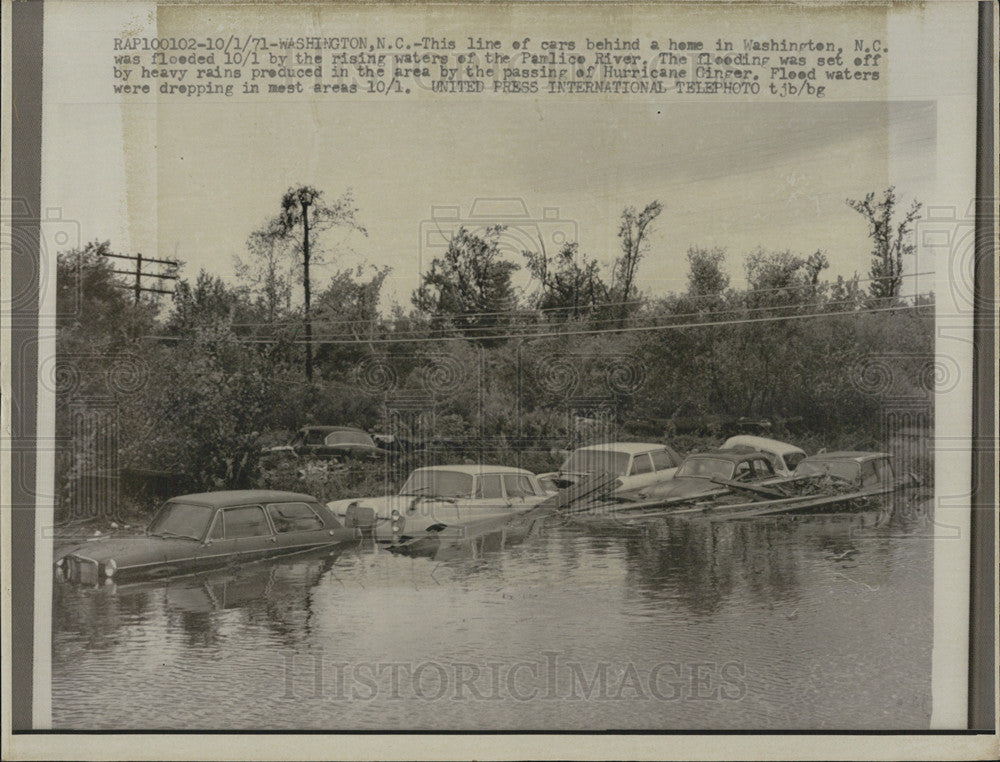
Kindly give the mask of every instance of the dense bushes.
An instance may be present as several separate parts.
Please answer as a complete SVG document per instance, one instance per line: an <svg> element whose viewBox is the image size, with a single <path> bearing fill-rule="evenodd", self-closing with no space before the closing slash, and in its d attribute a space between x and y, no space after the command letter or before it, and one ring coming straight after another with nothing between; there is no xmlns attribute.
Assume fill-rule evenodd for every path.
<svg viewBox="0 0 1000 762"><path fill-rule="evenodd" d="M909 406L927 416L933 387L933 303L927 295L916 310L912 300L868 296L856 280L826 284L818 280L826 260L818 253L806 259L786 252L755 252L747 261L749 290L732 290L721 270L725 252L692 249L687 293L638 299L625 316L588 310L575 316L526 306L513 308L498 322L503 332L484 334L420 312L379 314L377 295L385 270L365 281L360 270L339 272L317 297L314 380L304 379L299 313L202 273L193 283L182 282L167 312L148 300L133 304L129 291L118 288L102 253L105 243L59 257L58 433L67 444L58 454L58 490L64 507L75 499L74 488L98 446L73 424L83 410L112 409L116 433L101 446L115 451L103 461L115 468L175 474L187 490L269 486L312 490L325 499L393 487L409 467L444 460L501 462L541 471L558 466L558 450L608 438L666 439L680 451L717 445L733 420L770 420L775 434L814 449L887 449L894 434L879 417L887 407ZM346 424L434 443L387 468L357 468L300 478L296 468L261 471L260 445L275 443L269 431L291 431L305 424ZM127 360L125 382L107 383L88 376L94 365L106 372ZM350 303L350 311L323 323L325 314L338 315L336 305Z"/></svg>

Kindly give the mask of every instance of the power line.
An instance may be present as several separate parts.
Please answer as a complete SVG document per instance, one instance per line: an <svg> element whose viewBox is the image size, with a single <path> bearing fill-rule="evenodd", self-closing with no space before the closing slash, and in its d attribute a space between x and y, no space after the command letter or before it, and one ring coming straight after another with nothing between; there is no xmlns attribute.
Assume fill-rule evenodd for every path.
<svg viewBox="0 0 1000 762"><path fill-rule="evenodd" d="M684 329L823 318L823 317L858 315L926 308L926 305L912 304L884 307L793 315L771 316L733 320L662 324L650 326L634 326L630 327L525 333L519 333L478 336L473 338L494 340L515 338L526 339L557 338L579 335L600 335L604 334ZM318 345L363 345L425 342L439 340L468 340L463 336L417 337L339 340L314 340ZM250 344L267 344L280 343L281 339L258 339L238 338L239 343ZM192 340L194 337L151 335L143 338L155 340L171 341ZM292 344L303 344L303 340L293 340ZM929 296L931 291L913 297Z"/></svg>
<svg viewBox="0 0 1000 762"><path fill-rule="evenodd" d="M450 313L447 317L467 318L476 317L531 316L541 313L575 310L590 310L600 307L622 306L623 302L597 302L583 308L574 306L482 312ZM786 291L792 291L838 285L837 282L826 281L818 284L800 284L762 289L752 289L740 292L753 295ZM314 325L322 327L337 326L371 326L378 319L355 319L353 320L313 321ZM233 327L270 327L293 326L301 323L301 319L270 322L248 322L232 323ZM718 294L689 295L678 295L683 299L693 301L718 298ZM882 276L884 277L851 279L843 283L865 283L890 279L895 276ZM915 277L935 274L931 271L914 273L903 274L899 277ZM802 305L772 305L772 306L744 309L776 309L788 306L804 306ZM648 303L647 299L629 300L623 304L631 305ZM430 331L449 332L449 328L429 328ZM617 318L598 319L598 322L616 322ZM723 314L724 310L708 314ZM683 313L689 315L697 315L703 313ZM848 300L839 300L831 303L840 303ZM739 307L730 311L740 311ZM663 299L670 297L659 297Z"/></svg>
<svg viewBox="0 0 1000 762"><path fill-rule="evenodd" d="M136 266L134 271L112 269L111 273L134 277L134 285L127 284L115 281L116 285L131 289L134 294L134 300L137 305L142 292L162 294L173 294L172 290L146 286L142 286L142 278L154 278L162 280L177 281L179 277L176 271L180 264L176 261L166 260L144 257L140 252L136 256L111 253L102 251L99 255L107 257L126 260L135 262ZM143 262L168 266L173 271L165 273L159 273L143 272L142 268Z"/></svg>

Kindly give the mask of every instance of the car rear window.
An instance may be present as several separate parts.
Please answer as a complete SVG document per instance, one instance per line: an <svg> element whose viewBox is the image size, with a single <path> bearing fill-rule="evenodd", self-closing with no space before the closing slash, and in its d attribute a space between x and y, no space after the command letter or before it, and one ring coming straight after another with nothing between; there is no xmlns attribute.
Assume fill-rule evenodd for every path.
<svg viewBox="0 0 1000 762"><path fill-rule="evenodd" d="M323 529L323 523L310 506L301 502L292 502L288 503L275 503L267 505L267 510L275 529L279 533Z"/></svg>
<svg viewBox="0 0 1000 762"><path fill-rule="evenodd" d="M271 535L271 530L261 506L246 506L229 509L224 512L225 528L226 539Z"/></svg>

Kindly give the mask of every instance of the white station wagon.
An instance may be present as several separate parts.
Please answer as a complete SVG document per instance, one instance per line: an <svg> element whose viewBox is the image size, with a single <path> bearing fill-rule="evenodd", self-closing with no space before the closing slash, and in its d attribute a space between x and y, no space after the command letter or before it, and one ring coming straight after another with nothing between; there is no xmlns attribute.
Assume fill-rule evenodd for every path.
<svg viewBox="0 0 1000 762"><path fill-rule="evenodd" d="M620 490L650 486L672 479L682 459L676 451L664 444L627 442L618 442L586 446L574 450L556 473L542 475L554 482L556 486L565 487L585 477L606 474L616 477L621 483Z"/></svg>
<svg viewBox="0 0 1000 762"><path fill-rule="evenodd" d="M451 465L419 468L412 472L397 494L377 497L344 499L327 503L330 510L348 526L371 532L376 541L390 542L413 538L430 531L465 525L482 519L514 515L531 509L550 496L540 485L536 476L527 470L503 466Z"/></svg>

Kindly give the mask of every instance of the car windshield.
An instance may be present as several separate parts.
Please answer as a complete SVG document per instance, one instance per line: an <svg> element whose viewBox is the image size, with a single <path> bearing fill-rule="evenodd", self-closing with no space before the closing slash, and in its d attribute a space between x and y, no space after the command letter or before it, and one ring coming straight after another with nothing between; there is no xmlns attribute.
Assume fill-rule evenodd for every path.
<svg viewBox="0 0 1000 762"><path fill-rule="evenodd" d="M629 466L629 453L607 450L578 450L573 452L561 467L561 471L569 473L577 473L600 474L606 473L616 476L624 476Z"/></svg>
<svg viewBox="0 0 1000 762"><path fill-rule="evenodd" d="M727 459L704 457L686 459L675 473L675 477L692 477L711 478L716 477L728 480L732 478L736 463Z"/></svg>
<svg viewBox="0 0 1000 762"><path fill-rule="evenodd" d="M367 434L360 431L341 431L330 433L326 438L326 445L356 445L375 446L372 438Z"/></svg>
<svg viewBox="0 0 1000 762"><path fill-rule="evenodd" d="M827 474L854 483L860 481L860 470L858 462L849 460L832 459L828 460L805 460L798 465L794 472L794 476L810 476Z"/></svg>
<svg viewBox="0 0 1000 762"><path fill-rule="evenodd" d="M414 495L444 497L471 497L473 488L473 478L471 474L455 471L435 470L422 470L413 472L404 484L400 491L401 495Z"/></svg>
<svg viewBox="0 0 1000 762"><path fill-rule="evenodd" d="M165 537L184 537L200 541L214 512L215 509L205 506L174 502L167 502L154 518L148 529L148 534Z"/></svg>

